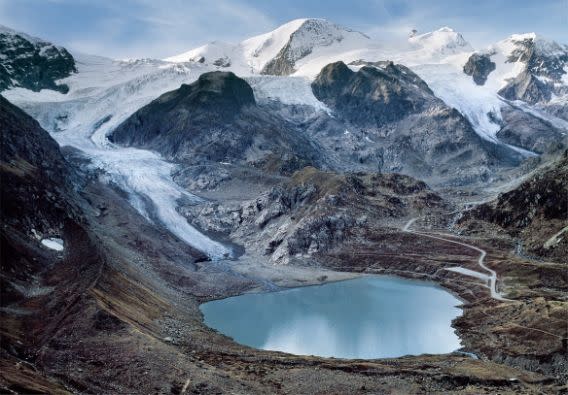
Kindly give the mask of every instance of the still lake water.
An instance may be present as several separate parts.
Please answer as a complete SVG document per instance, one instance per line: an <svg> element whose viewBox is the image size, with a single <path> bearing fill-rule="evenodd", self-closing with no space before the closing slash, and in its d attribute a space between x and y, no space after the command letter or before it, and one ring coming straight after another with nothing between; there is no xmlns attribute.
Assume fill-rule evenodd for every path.
<svg viewBox="0 0 568 395"><path fill-rule="evenodd" d="M451 321L462 313L458 307L461 303L456 297L437 286L427 283L384 276L373 276L315 286L296 288L270 293L248 294L210 302L200 305L207 325L232 338L238 343L261 349L282 351L295 354L343 358L379 358L428 353L435 354L448 353L460 348L460 342L451 325Z"/></svg>

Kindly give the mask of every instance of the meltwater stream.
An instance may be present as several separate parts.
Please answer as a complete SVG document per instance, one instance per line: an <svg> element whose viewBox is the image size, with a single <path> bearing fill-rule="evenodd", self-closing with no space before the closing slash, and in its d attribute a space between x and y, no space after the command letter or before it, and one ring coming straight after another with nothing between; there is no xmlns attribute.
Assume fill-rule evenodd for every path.
<svg viewBox="0 0 568 395"><path fill-rule="evenodd" d="M462 303L455 297L441 288L432 284L384 276L373 276L315 286L311 286L270 293L250 294L205 303L200 306L207 325L232 338L238 343L261 349L280 351L302 355L314 355L326 357L371 359L408 355L449 353L460 348L460 342L451 325L452 320L462 314L458 306Z"/></svg>

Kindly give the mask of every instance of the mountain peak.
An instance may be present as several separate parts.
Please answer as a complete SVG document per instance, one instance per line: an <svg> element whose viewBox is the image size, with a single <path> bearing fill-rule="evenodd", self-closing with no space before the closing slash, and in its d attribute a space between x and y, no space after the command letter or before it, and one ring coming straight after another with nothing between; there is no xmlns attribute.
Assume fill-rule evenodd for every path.
<svg viewBox="0 0 568 395"><path fill-rule="evenodd" d="M0 24L0 91L14 87L21 87L36 91L44 89L51 89L66 93L69 89L67 85L57 83L56 81L69 76L72 73L77 71L74 59L65 48L54 45L47 41L17 31Z"/></svg>
<svg viewBox="0 0 568 395"><path fill-rule="evenodd" d="M568 45L561 44L533 32L520 34L513 34L493 45L489 49L489 53L502 53L510 62L521 61L526 61L532 56L552 58L561 58L562 62L566 62L568 58Z"/></svg>
<svg viewBox="0 0 568 395"><path fill-rule="evenodd" d="M529 33L513 34L501 41L497 44L504 43L508 43L512 44L521 45L524 43L534 44L537 49L542 49L548 47L565 48L567 45L560 44L555 41L537 33L533 32L527 32Z"/></svg>
<svg viewBox="0 0 568 395"><path fill-rule="evenodd" d="M460 33L451 28L446 26L434 31L411 37L408 40L410 44L420 50L424 50L433 54L448 55L463 52L473 51L473 49L470 44L466 41Z"/></svg>
<svg viewBox="0 0 568 395"><path fill-rule="evenodd" d="M219 42L213 42L176 56L164 60L175 62L182 62L193 61L221 67L230 67L239 74L252 72L265 74L286 75L293 73L296 69L296 62L308 56L314 52L325 52L330 47L340 46L347 49L362 48L371 40L364 34L336 24L325 19L315 18L303 18L290 21L269 32L247 39L237 44L231 44Z"/></svg>
<svg viewBox="0 0 568 395"><path fill-rule="evenodd" d="M309 55L317 48L323 48L347 41L354 43L370 39L363 34L336 24L325 19L311 18L294 20L282 25L273 31L244 41L242 44L254 68L266 74L291 74L294 69L295 62Z"/></svg>

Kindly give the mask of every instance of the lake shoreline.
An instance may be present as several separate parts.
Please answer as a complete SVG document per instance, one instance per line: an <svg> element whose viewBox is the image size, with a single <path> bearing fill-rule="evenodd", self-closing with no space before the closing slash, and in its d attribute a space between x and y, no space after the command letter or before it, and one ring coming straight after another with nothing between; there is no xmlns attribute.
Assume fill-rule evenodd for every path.
<svg viewBox="0 0 568 395"><path fill-rule="evenodd" d="M395 358L409 355L436 354L447 354L463 348L451 322L463 313L457 305L455 296L435 284L389 276L363 276L358 278L342 280L319 285L284 289L276 292L252 293L208 302L199 306L205 320L204 324L242 345L262 350L340 359L364 359ZM396 303L392 303L392 296L396 296ZM305 334L313 334L307 339Z"/></svg>

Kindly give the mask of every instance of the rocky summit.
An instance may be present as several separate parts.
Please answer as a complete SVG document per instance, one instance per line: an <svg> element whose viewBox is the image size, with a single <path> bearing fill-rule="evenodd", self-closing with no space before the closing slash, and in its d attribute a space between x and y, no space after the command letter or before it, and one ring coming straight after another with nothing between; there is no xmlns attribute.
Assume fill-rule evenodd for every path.
<svg viewBox="0 0 568 395"><path fill-rule="evenodd" d="M308 140L299 130L284 119L265 111L257 106L251 87L242 79L230 72L217 72L203 73L197 81L190 85L182 85L179 89L166 93L136 112L116 128L108 138L115 143L153 149L168 157L195 163L206 161L247 163L267 169L272 168L281 173L289 173L301 167L322 162L317 143Z"/></svg>
<svg viewBox="0 0 568 395"><path fill-rule="evenodd" d="M322 18L296 19L268 32L236 42L214 41L163 59L118 59L72 51L6 27L0 27L0 129L2 136L0 166L0 392L11 394L47 393L156 394L358 394L397 393L506 394L565 393L567 384L568 255L568 97L566 45L533 33L515 34L478 49L469 43L479 41L447 26L427 33L414 29L406 41L375 38ZM261 304L268 291L287 298L286 310L276 303L270 315L283 321L277 328L265 313L245 321L236 306L247 308L251 292ZM381 306L373 304L373 316L427 319L429 329L413 327L410 336L397 319L364 322L379 283ZM213 301L227 307L220 317L247 338L243 340L211 323L204 307ZM400 300L413 304L409 289L428 296L429 309L397 315ZM388 331L402 353L390 355L380 331ZM437 339L417 348L422 330ZM321 314L313 314L311 295L318 294ZM346 284L362 284L356 301ZM295 288L318 285L303 294ZM421 354L425 348L439 354ZM370 359L339 358L346 355Z"/></svg>
<svg viewBox="0 0 568 395"><path fill-rule="evenodd" d="M66 93L69 89L68 85L55 82L64 78L77 71L74 58L65 48L55 46L50 43L4 27L0 25L0 53L4 54L0 61L0 92L11 87L21 87L35 91L43 89L51 89Z"/></svg>

